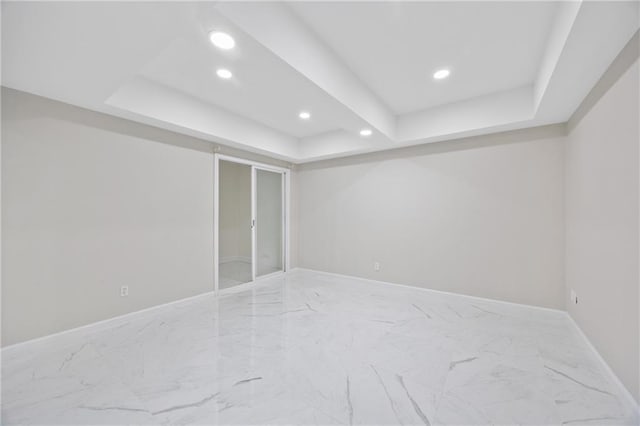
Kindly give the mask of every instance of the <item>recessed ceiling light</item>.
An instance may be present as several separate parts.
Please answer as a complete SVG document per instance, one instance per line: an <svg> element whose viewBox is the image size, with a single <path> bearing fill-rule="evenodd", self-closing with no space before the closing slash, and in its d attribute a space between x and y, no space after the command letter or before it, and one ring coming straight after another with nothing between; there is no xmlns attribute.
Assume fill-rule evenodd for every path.
<svg viewBox="0 0 640 426"><path fill-rule="evenodd" d="M212 31L209 35L210 41L217 47L221 49L227 50L232 49L235 45L235 40L228 34L223 32L217 31Z"/></svg>
<svg viewBox="0 0 640 426"><path fill-rule="evenodd" d="M218 69L216 72L217 76L224 79L229 79L234 75L227 69Z"/></svg>
<svg viewBox="0 0 640 426"><path fill-rule="evenodd" d="M372 130L367 128L360 130L360 135L366 137L370 136L372 134Z"/></svg>
<svg viewBox="0 0 640 426"><path fill-rule="evenodd" d="M310 113L306 111L303 111L299 113L299 118L306 120L310 119L311 115Z"/></svg>
<svg viewBox="0 0 640 426"><path fill-rule="evenodd" d="M450 70L448 69L439 69L441 70L437 70L433 75L433 78L438 80L447 78L450 74Z"/></svg>

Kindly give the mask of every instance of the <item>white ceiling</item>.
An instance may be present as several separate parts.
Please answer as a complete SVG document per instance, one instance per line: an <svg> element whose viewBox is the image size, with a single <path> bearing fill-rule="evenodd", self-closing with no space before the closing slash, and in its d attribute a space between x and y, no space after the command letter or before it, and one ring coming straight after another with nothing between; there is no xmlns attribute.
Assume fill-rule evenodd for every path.
<svg viewBox="0 0 640 426"><path fill-rule="evenodd" d="M528 85L535 79L558 4L551 2L461 2L435 3L417 2L407 3L385 2L372 3L352 2L338 3L316 2L301 2L290 4L297 15L336 52L344 63L397 114L404 114L434 106ZM434 81L431 77L435 70L448 67L452 72L451 78L443 81Z"/></svg>
<svg viewBox="0 0 640 426"><path fill-rule="evenodd" d="M139 74L154 82L167 86L239 114L283 132L299 138L312 136L333 130L337 127L358 127L359 120L355 120L346 108L270 52L229 22L213 9L209 9L207 14L211 27L224 28L226 32L233 34L237 47L227 51L217 49L209 42L206 31L195 31L175 40L141 70ZM233 69L234 78L230 81L219 79L214 75L217 68ZM309 111L314 119L307 121L295 119L301 110Z"/></svg>
<svg viewBox="0 0 640 426"><path fill-rule="evenodd" d="M566 121L639 26L638 2L474 2L303 2L293 3L197 2L2 2L2 82L5 86L295 162L300 162ZM236 39L236 49L222 52L209 43L207 33L213 29L226 31ZM451 68L450 78L436 82L430 77L439 67ZM231 80L221 80L214 74L217 67L229 68L235 74ZM361 138L357 132L364 127L374 129L371 138ZM301 110L311 111L312 119L305 122L296 117Z"/></svg>

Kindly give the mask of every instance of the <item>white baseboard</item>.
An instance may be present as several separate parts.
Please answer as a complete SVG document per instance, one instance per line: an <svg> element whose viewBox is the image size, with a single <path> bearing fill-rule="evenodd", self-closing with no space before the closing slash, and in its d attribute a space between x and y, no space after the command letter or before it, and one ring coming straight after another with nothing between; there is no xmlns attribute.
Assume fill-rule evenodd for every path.
<svg viewBox="0 0 640 426"><path fill-rule="evenodd" d="M620 392L635 409L636 410L636 414L640 419L640 404L635 399L631 393L612 369L576 322L570 314L567 311L566 314L570 322L586 344L593 352L610 378L616 385L619 388Z"/></svg>
<svg viewBox="0 0 640 426"><path fill-rule="evenodd" d="M324 274L338 277L358 280L371 283L388 285L427 292L447 295L461 298L502 304L552 312L563 314L567 313L564 310L511 302L495 299L486 298L458 293L437 290L409 285L377 280L355 276L310 269L308 268L297 267L291 270L297 270Z"/></svg>

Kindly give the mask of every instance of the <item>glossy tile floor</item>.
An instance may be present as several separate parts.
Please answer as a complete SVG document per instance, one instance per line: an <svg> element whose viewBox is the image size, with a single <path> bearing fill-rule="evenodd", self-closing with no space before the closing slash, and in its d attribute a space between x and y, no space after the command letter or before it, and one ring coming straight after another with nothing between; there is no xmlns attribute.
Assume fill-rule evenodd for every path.
<svg viewBox="0 0 640 426"><path fill-rule="evenodd" d="M632 411L602 370L601 366L562 313L546 311L303 271L296 271L257 283L252 289L215 298L208 295L95 327L15 347L3 351L2 424L14 424L419 424L636 424Z"/></svg>

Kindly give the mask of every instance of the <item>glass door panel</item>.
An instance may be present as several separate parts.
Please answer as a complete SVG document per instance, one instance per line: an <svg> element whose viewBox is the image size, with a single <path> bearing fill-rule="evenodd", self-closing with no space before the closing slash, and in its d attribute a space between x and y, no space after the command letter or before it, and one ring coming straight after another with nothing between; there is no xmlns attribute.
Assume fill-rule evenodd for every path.
<svg viewBox="0 0 640 426"><path fill-rule="evenodd" d="M256 276L260 276L283 270L283 174L256 168L256 195L255 199L256 237Z"/></svg>
<svg viewBox="0 0 640 426"><path fill-rule="evenodd" d="M251 203L252 197L251 166L228 161L220 160L219 165L219 238L218 243L219 247L218 284L220 290L240 284L252 281L252 258Z"/></svg>

